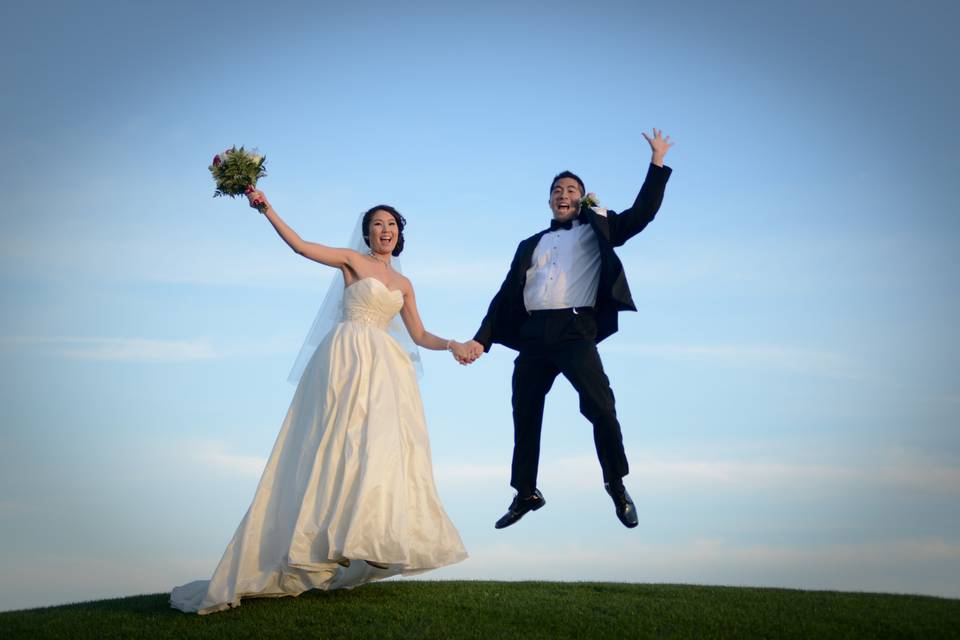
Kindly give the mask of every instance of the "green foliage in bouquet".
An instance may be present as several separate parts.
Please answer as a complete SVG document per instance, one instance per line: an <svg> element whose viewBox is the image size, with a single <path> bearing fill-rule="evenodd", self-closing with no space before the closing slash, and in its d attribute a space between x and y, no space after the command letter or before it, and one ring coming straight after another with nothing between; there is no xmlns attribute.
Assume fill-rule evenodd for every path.
<svg viewBox="0 0 960 640"><path fill-rule="evenodd" d="M265 156L258 155L247 151L241 146L238 150L235 146L215 156L209 169L216 183L216 190L213 197L224 196L236 197L244 195L248 187L255 187L258 179L266 175L265 165Z"/></svg>

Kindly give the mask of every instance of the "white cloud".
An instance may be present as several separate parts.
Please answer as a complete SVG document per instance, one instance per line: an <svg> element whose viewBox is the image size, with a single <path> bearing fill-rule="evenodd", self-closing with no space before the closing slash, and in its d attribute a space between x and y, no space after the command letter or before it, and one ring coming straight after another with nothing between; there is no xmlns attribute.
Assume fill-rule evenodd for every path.
<svg viewBox="0 0 960 640"><path fill-rule="evenodd" d="M919 539L851 544L745 545L718 539L704 539L655 544L633 539L619 538L589 544L573 543L560 546L517 540L498 544L470 545L470 561L440 571L438 576L450 579L462 578L516 580L613 580L635 582L693 583L921 593L951 597L960 597L960 585L946 577L938 580L934 575L950 576L960 572L960 545L940 539Z"/></svg>
<svg viewBox="0 0 960 640"><path fill-rule="evenodd" d="M52 337L30 336L0 337L0 349L27 349L35 351L41 355L84 360L157 363L172 362L187 362L234 357L250 357L292 352L292 341L275 337L250 345L216 346L208 338L198 338L183 340L169 340L146 338L91 337L56 336Z"/></svg>
<svg viewBox="0 0 960 640"><path fill-rule="evenodd" d="M757 492L802 487L809 489L821 488L839 492L864 489L882 492L893 490L921 491L930 494L960 495L960 461L935 458L921 452L902 449L863 452L856 464L813 464L786 458L773 458L768 454L751 458L678 457L674 452L653 452L631 457L631 471L628 484L652 490L658 487L673 491L705 487L715 491ZM439 486L462 491L507 484L510 476L510 464L442 457L434 459L435 477ZM267 460L265 456L236 451L228 441L190 439L176 449L188 452L192 461L214 470L249 477L260 477ZM593 454L553 458L542 457L540 469L540 485L554 489L581 491L595 491L601 481L598 462Z"/></svg>
<svg viewBox="0 0 960 640"><path fill-rule="evenodd" d="M209 441L193 444L189 448L191 460L213 470L246 477L259 477L262 473L267 461L266 457L251 455L246 455L228 451L226 446L222 443Z"/></svg>
<svg viewBox="0 0 960 640"><path fill-rule="evenodd" d="M55 280L89 277L101 281L164 283L212 286L324 289L333 274L333 270L303 259L270 243L251 246L239 240L233 243L220 242L215 238L194 239L180 236L160 237L149 234L120 240L102 238L99 234L81 230L82 242L75 236L60 230L38 246L33 235L13 234L0 241L0 268L5 274L31 278L47 278Z"/></svg>
<svg viewBox="0 0 960 640"><path fill-rule="evenodd" d="M960 406L960 394L956 393L952 393L946 394L932 396L931 401L936 403L954 407L956 406Z"/></svg>
<svg viewBox="0 0 960 640"><path fill-rule="evenodd" d="M218 475L247 479L259 479L267 462L267 458L261 449L256 453L241 450L245 447L225 439L197 437L188 436L182 438L150 444L159 460L163 460L163 466L172 473L203 477L207 471ZM196 433L203 433L204 429L198 428Z"/></svg>
<svg viewBox="0 0 960 640"><path fill-rule="evenodd" d="M423 575L424 579L575 580L717 584L921 593L960 598L960 590L953 576L960 572L960 545L952 538L936 537L845 543L795 540L785 543L733 539L707 534L700 538L655 541L657 524L628 532L610 521L607 528L592 528L588 522L574 522L550 540L533 539L518 528L500 532L467 526L460 529L471 556L466 562ZM905 487L957 493L960 467L910 451L896 450L873 454L861 467L804 464L795 461L714 459L704 456L681 458L669 452L653 452L634 461L632 477L648 490L698 485L733 491L817 483L837 491L862 483L878 489ZM161 550L148 559L120 558L112 550L89 554L89 550L66 548L57 558L41 551L0 557L0 609L158 591L209 574L225 541L207 533L191 533L206 543L205 553ZM177 474L196 479L216 477L237 491L236 504L245 504L267 458L248 452L257 449L222 440L186 438L161 444ZM493 481L501 488L509 476L509 465L446 458L436 462L438 485L478 489ZM552 459L542 475L552 488L597 490L598 465L592 455ZM119 562L140 567L135 575L89 572L89 567ZM17 502L0 502L0 515L22 518ZM115 531L124 532L128 510L116 512ZM173 517L168 511L160 511L157 517ZM704 531L710 531L711 523L704 521Z"/></svg>
<svg viewBox="0 0 960 640"><path fill-rule="evenodd" d="M721 539L699 539L656 544L625 536L592 544L545 544L539 540L513 538L505 542L482 544L466 540L470 557L464 562L417 577L423 579L606 581L709 584L914 593L960 598L960 586L953 577L960 572L960 544L937 538L851 544L744 545ZM167 591L174 585L209 576L217 555L166 551L145 555L112 550L101 553L75 552L0 555L0 566L5 580L0 581L0 610Z"/></svg>
<svg viewBox="0 0 960 640"><path fill-rule="evenodd" d="M846 465L811 464L787 460L765 459L715 459L677 458L667 453L649 453L631 458L630 483L649 488L663 486L674 490L693 487L736 490L768 490L779 487L830 487L836 490L862 488L881 490L916 490L938 494L960 494L960 464L930 458L921 454L899 451L866 455L858 466ZM542 486L593 491L601 480L598 462L592 454L541 461L540 482ZM446 486L463 487L488 483L505 483L510 477L509 466L501 464L458 464L454 459L436 462L437 480Z"/></svg>
<svg viewBox="0 0 960 640"><path fill-rule="evenodd" d="M666 359L695 360L730 365L741 365L758 366L840 378L860 377L862 368L848 356L825 350L808 349L779 345L685 345L626 343L615 343L601 346L602 352L635 354Z"/></svg>
<svg viewBox="0 0 960 640"><path fill-rule="evenodd" d="M494 482L501 483L510 478L510 466L506 465L470 463L464 464L449 459L442 462L435 462L435 476L440 483L446 485L461 485L484 484Z"/></svg>
<svg viewBox="0 0 960 640"><path fill-rule="evenodd" d="M14 514L20 512L25 511L25 506L21 503L10 500L0 500L0 515L7 514Z"/></svg>
<svg viewBox="0 0 960 640"><path fill-rule="evenodd" d="M127 597L138 594L163 592L175 585L203 575L197 568L201 567L208 575L210 558L191 558L183 554L134 553L112 550L106 553L90 553L77 550L68 552L18 554L10 553L0 554L0 573L4 578L0 583L0 611L46 606L108 598Z"/></svg>
<svg viewBox="0 0 960 640"><path fill-rule="evenodd" d="M331 269L307 261L292 254L288 258L266 251L258 251L256 255L239 256L219 252L215 253L194 251L174 258L168 256L156 265L142 265L129 278L153 282L194 285L281 288L294 288L319 291L325 289L334 273Z"/></svg>
<svg viewBox="0 0 960 640"><path fill-rule="evenodd" d="M493 292L499 286L509 267L509 262L490 260L478 260L447 262L435 260L427 260L425 254L422 259L411 259L404 263L404 271L411 279L415 287L435 286L440 287L452 287L457 289L472 288L481 288L485 291L492 288Z"/></svg>

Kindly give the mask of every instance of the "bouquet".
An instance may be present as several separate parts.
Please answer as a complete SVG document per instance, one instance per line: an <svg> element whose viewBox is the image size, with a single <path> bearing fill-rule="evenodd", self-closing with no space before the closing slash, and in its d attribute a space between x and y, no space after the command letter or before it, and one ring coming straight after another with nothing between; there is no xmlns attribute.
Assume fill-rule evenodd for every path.
<svg viewBox="0 0 960 640"><path fill-rule="evenodd" d="M215 155L209 169L214 179L216 186L214 197L225 196L235 197L244 195L255 190L257 180L266 175L265 165L265 156L246 151L244 147L233 147ZM261 201L253 203L262 211L265 206Z"/></svg>

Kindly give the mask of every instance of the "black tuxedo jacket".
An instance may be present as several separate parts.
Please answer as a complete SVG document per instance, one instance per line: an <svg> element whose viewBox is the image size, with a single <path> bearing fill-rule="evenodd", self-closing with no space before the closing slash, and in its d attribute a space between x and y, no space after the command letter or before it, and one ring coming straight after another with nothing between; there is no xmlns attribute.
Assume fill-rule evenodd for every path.
<svg viewBox="0 0 960 640"><path fill-rule="evenodd" d="M672 171L668 166L661 167L651 164L644 182L631 208L619 213L608 210L604 216L591 209L585 209L587 219L597 237L601 258L600 275L596 305L597 343L616 332L618 327L618 312L625 310L636 311L621 262L613 250L644 229L654 218L661 205L666 184ZM524 306L523 295L527 271L530 267L534 251L544 230L520 242L505 280L493 299L474 339L488 351L494 342L516 350L520 349L520 330L528 315Z"/></svg>

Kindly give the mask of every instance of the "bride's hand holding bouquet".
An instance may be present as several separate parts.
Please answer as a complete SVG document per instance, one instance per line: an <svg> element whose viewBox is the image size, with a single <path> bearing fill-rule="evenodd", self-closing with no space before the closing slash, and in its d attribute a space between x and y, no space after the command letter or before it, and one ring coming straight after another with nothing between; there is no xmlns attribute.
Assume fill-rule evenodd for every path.
<svg viewBox="0 0 960 640"><path fill-rule="evenodd" d="M257 209L260 213L264 213L272 207L263 192L252 187L250 187L245 193L246 196L251 207Z"/></svg>
<svg viewBox="0 0 960 640"><path fill-rule="evenodd" d="M268 205L261 192L256 191L256 184L258 179L266 175L264 156L234 146L214 156L212 164L208 167L216 184L216 190L213 197L226 196L235 197L243 195L247 195L252 206L264 213ZM251 194L260 194L255 196L251 198Z"/></svg>

